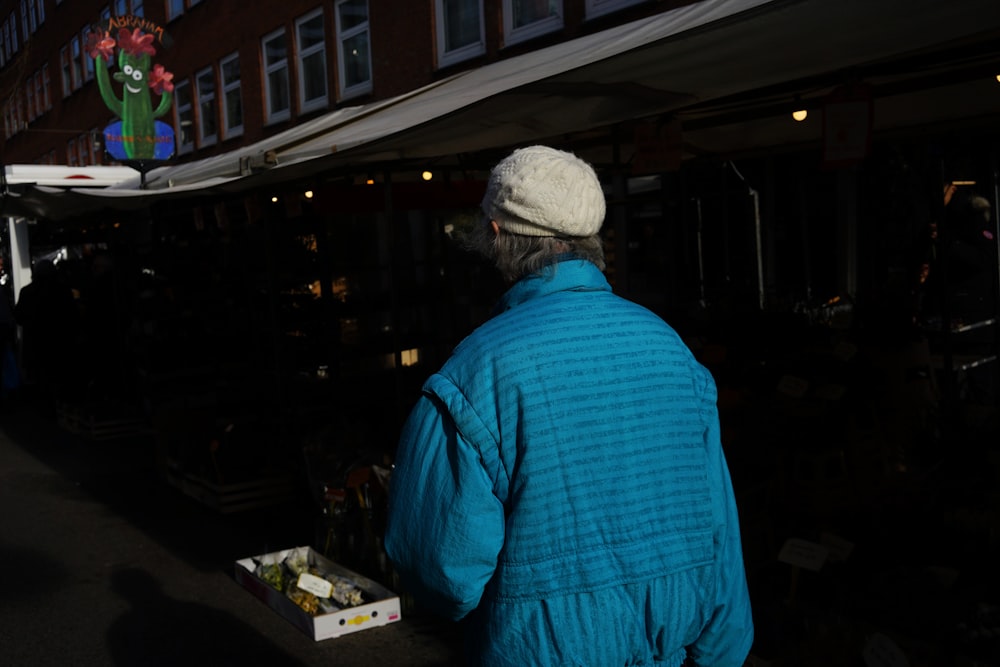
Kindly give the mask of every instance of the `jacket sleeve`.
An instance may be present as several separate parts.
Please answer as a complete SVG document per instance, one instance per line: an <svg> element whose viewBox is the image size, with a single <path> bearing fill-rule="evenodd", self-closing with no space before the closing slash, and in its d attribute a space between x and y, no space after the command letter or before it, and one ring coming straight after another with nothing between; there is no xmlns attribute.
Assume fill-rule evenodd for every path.
<svg viewBox="0 0 1000 667"><path fill-rule="evenodd" d="M453 620L460 619L476 608L487 584L493 575L504 539L504 513L502 505L493 492L493 484L482 463L478 447L463 436L442 401L433 395L425 394L413 409L402 432L390 485L388 518L385 539L386 552L399 574L404 587L423 606Z"/></svg>
<svg viewBox="0 0 1000 667"><path fill-rule="evenodd" d="M722 448L718 417L710 419L706 435L713 489L714 538L716 553L715 565L716 569L714 599L707 623L693 646L689 647L689 654L694 664L700 667L741 667L752 648L754 633L752 616L741 545L739 518L729 471Z"/></svg>

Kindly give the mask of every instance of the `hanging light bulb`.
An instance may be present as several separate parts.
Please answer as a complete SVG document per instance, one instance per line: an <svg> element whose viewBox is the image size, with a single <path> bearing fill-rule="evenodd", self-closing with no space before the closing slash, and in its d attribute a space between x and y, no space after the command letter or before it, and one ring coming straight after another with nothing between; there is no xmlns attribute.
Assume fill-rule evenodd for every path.
<svg viewBox="0 0 1000 667"><path fill-rule="evenodd" d="M421 176L423 180L428 181L432 180L433 176L432 172L430 171L423 171Z"/></svg>
<svg viewBox="0 0 1000 667"><path fill-rule="evenodd" d="M807 118L808 112L806 109L798 109L800 110L793 111L792 114L793 119L798 122L804 121Z"/></svg>

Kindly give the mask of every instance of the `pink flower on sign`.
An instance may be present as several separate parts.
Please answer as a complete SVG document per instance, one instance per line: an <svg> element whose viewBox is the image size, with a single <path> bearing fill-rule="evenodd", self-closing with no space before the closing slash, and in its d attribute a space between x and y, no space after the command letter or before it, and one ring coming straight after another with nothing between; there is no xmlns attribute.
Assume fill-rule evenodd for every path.
<svg viewBox="0 0 1000 667"><path fill-rule="evenodd" d="M157 94L161 94L165 91L173 93L174 87L172 80L174 75L159 64L155 64L149 78L149 85Z"/></svg>
<svg viewBox="0 0 1000 667"><path fill-rule="evenodd" d="M130 34L127 29L122 29L119 33L118 43L121 49L131 56L138 56L144 54L155 55L156 51L152 43L154 40L154 34L142 34L139 28L135 28Z"/></svg>
<svg viewBox="0 0 1000 667"><path fill-rule="evenodd" d="M91 58L96 59L99 55L109 61L112 59L116 45L115 41L106 30L103 34L95 32L89 32L87 39L87 44L86 48Z"/></svg>

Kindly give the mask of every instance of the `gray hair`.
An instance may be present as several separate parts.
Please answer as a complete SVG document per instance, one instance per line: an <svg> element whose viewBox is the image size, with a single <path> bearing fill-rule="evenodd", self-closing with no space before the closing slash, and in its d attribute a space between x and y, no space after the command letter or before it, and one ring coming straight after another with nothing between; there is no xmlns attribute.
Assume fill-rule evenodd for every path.
<svg viewBox="0 0 1000 667"><path fill-rule="evenodd" d="M466 248L481 255L493 263L506 281L513 283L525 276L539 271L557 256L567 254L592 262L603 272L605 265L603 242L599 234L583 237L527 236L512 233L501 228L498 234L494 234L488 220L484 219L463 234L461 241Z"/></svg>

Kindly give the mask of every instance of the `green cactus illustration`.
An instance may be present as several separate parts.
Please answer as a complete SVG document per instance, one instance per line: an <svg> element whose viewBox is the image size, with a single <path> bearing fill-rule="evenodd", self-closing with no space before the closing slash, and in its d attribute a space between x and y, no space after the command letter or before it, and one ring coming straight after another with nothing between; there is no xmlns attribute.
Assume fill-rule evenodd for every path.
<svg viewBox="0 0 1000 667"><path fill-rule="evenodd" d="M154 156L156 137L155 119L167 113L171 106L173 97L172 75L158 65L152 67L151 56L155 54L155 49L152 45L153 34L142 34L137 28L132 32L122 29L116 42L105 32L103 38L96 35L91 38L91 54L96 63L96 76L101 96L107 107L122 120L122 140L125 153L131 159L137 160L150 159ZM118 48L117 62L119 70L112 75L108 71L107 59L111 59L115 44ZM111 82L112 78L122 84L122 98L118 98ZM152 99L152 92L160 93L159 103L154 110Z"/></svg>

